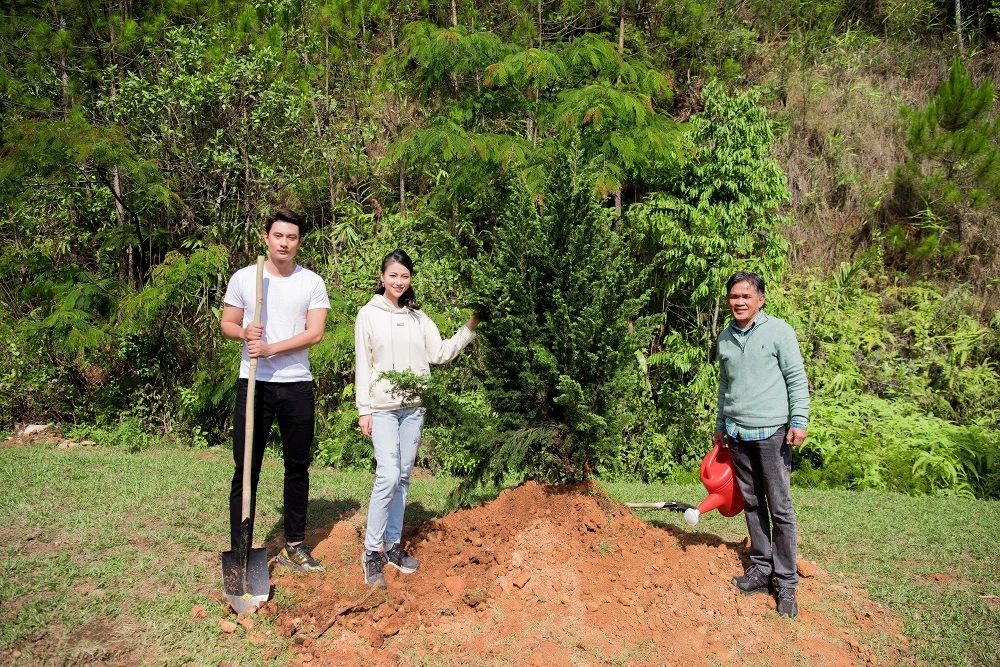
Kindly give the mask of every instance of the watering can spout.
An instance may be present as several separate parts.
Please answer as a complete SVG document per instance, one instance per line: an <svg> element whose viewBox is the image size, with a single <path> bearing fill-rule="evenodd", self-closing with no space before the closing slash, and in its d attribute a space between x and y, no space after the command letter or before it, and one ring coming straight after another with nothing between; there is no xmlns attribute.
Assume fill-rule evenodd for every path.
<svg viewBox="0 0 1000 667"><path fill-rule="evenodd" d="M726 508L732 502L724 488L723 492L710 493L697 507L699 513L703 514L719 508Z"/></svg>

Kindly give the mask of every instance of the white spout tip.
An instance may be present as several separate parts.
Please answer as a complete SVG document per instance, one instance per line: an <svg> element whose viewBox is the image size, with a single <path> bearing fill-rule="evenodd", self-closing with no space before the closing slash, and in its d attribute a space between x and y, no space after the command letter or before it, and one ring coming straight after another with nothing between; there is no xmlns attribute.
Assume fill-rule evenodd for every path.
<svg viewBox="0 0 1000 667"><path fill-rule="evenodd" d="M696 508L692 508L685 510L684 515L685 520L690 526L694 526L698 524L700 513Z"/></svg>

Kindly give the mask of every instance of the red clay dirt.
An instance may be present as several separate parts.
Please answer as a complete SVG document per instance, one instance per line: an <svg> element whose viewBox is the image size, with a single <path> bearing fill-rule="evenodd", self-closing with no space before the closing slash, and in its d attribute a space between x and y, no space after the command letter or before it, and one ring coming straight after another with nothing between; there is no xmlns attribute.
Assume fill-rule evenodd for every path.
<svg viewBox="0 0 1000 667"><path fill-rule="evenodd" d="M865 591L840 584L817 568L799 584L800 616L794 622L777 616L771 595L741 596L729 582L741 572L748 553L744 542L726 542L713 535L672 526L662 529L645 524L594 486L554 487L528 482L481 506L460 511L406 530L403 544L422 564L415 574L403 575L387 567L388 591L377 591L351 612L342 614L320 639L315 635L343 608L366 594L361 565L363 515L338 523L312 551L328 568L325 574L304 576L276 568L271 582L293 606L267 605L281 634L294 637L294 663L320 666L442 664L567 666L613 664L644 665L870 665L908 662L900 621L867 597Z"/></svg>

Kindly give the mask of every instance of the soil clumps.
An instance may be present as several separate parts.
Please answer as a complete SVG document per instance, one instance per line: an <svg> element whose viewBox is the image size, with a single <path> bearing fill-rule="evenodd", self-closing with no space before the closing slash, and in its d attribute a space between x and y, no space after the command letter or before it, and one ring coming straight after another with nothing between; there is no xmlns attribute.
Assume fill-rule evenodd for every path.
<svg viewBox="0 0 1000 667"><path fill-rule="evenodd" d="M857 588L837 582L815 565L799 584L800 617L792 621L777 616L771 595L742 596L729 582L734 575L742 573L748 552L744 542L726 542L714 535L670 525L663 529L645 524L595 486L554 487L528 482L481 506L459 511L404 531L404 547L422 563L418 572L406 576L387 566L387 587L339 618L321 638L313 639L340 609L366 594L361 565L363 513L337 524L312 551L327 567L326 574L301 576L276 567L271 582L297 604L288 608L276 607L275 625L295 637L296 662L314 665L474 664L479 665L722 665L757 664L869 665L899 663L904 645L901 622Z"/></svg>

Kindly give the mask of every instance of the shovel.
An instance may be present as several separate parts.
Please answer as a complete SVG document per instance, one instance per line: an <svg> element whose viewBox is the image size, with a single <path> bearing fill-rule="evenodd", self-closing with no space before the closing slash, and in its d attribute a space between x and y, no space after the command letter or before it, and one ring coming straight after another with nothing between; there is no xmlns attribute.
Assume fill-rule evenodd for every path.
<svg viewBox="0 0 1000 667"><path fill-rule="evenodd" d="M728 449L717 443L703 459L700 471L700 477L709 494L698 506L676 501L644 503L624 503L631 508L667 509L684 512L685 521L692 526L697 524L701 514L717 508L724 517L733 517L744 510L744 499L736 482L734 468Z"/></svg>
<svg viewBox="0 0 1000 667"><path fill-rule="evenodd" d="M694 509L695 506L685 503L677 501L667 501L663 502L652 502L630 503L624 503L627 507L634 508L659 509L665 509L683 512L689 509Z"/></svg>
<svg viewBox="0 0 1000 667"><path fill-rule="evenodd" d="M270 586L266 548L251 548L252 525L250 516L251 494L251 473L254 436L254 405L257 358L250 358L247 389L242 494L242 520L240 530L239 549L221 553L225 596L230 605L238 614L243 613L251 606L258 606L269 598ZM260 324L263 299L263 280L264 256L258 256L256 278L256 304L253 323Z"/></svg>

